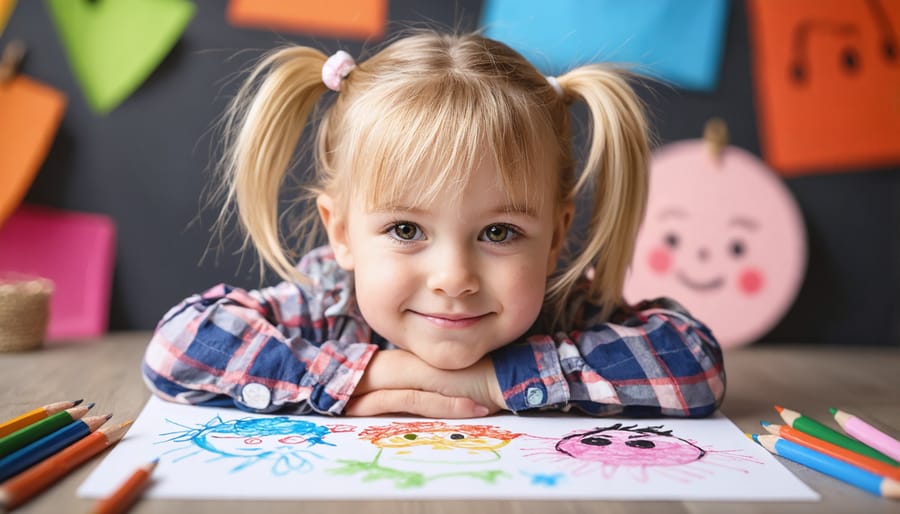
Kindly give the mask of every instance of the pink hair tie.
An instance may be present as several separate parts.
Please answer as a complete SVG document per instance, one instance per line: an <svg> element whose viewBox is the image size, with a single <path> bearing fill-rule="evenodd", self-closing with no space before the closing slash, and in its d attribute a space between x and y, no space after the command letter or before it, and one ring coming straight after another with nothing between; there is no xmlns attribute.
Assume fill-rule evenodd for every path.
<svg viewBox="0 0 900 514"><path fill-rule="evenodd" d="M564 92L556 77L554 76L545 76L547 81L556 93L558 97L564 97Z"/></svg>
<svg viewBox="0 0 900 514"><path fill-rule="evenodd" d="M328 88L334 91L340 91L342 80L354 69L356 65L353 57L343 50L339 50L327 59L322 68L322 81Z"/></svg>

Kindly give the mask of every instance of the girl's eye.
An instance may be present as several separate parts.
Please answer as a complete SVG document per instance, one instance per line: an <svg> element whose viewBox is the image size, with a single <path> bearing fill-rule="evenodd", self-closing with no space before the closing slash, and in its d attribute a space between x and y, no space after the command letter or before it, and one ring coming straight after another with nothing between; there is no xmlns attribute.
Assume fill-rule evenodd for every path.
<svg viewBox="0 0 900 514"><path fill-rule="evenodd" d="M507 242L515 238L517 235L516 231L512 228L506 225L498 224L491 225L484 229L483 235L485 240L496 243L500 243Z"/></svg>
<svg viewBox="0 0 900 514"><path fill-rule="evenodd" d="M393 224L390 228L390 233L397 239L404 241L410 241L423 239L422 238L421 230L415 224L404 222L400 222Z"/></svg>

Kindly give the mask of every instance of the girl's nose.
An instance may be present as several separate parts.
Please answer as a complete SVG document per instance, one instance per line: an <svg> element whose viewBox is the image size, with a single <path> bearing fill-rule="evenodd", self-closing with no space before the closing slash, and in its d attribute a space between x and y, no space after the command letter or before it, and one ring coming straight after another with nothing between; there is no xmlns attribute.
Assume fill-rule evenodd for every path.
<svg viewBox="0 0 900 514"><path fill-rule="evenodd" d="M480 285L475 263L468 257L464 251L455 251L443 258L437 258L428 264L431 268L427 280L427 287L434 292L451 297L456 297L474 294L479 290Z"/></svg>

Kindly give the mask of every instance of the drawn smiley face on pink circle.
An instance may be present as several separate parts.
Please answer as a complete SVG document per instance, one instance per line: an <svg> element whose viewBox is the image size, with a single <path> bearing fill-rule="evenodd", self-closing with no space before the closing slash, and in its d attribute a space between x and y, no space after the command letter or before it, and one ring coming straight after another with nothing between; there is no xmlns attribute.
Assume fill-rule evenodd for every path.
<svg viewBox="0 0 900 514"><path fill-rule="evenodd" d="M695 316L710 327L723 347L728 348L752 342L762 336L777 323L793 303L805 273L806 257L805 228L802 217L790 192L777 176L752 154L735 147L725 147L719 161L713 160L701 139L670 144L655 152L652 161L647 213L638 237L631 269L625 285L625 298L631 302L662 296L671 297L683 305Z"/></svg>

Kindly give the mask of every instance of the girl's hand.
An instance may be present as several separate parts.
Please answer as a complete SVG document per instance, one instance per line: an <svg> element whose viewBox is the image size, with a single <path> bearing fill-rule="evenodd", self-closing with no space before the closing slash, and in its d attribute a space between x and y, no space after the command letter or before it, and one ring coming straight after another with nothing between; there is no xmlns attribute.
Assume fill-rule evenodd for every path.
<svg viewBox="0 0 900 514"><path fill-rule="evenodd" d="M435 418L467 418L484 416L506 408L490 357L485 357L471 367L459 370L444 370L432 367L411 353L403 350L381 350L374 355L344 412L352 416L368 416L392 413L406 413Z"/></svg>

